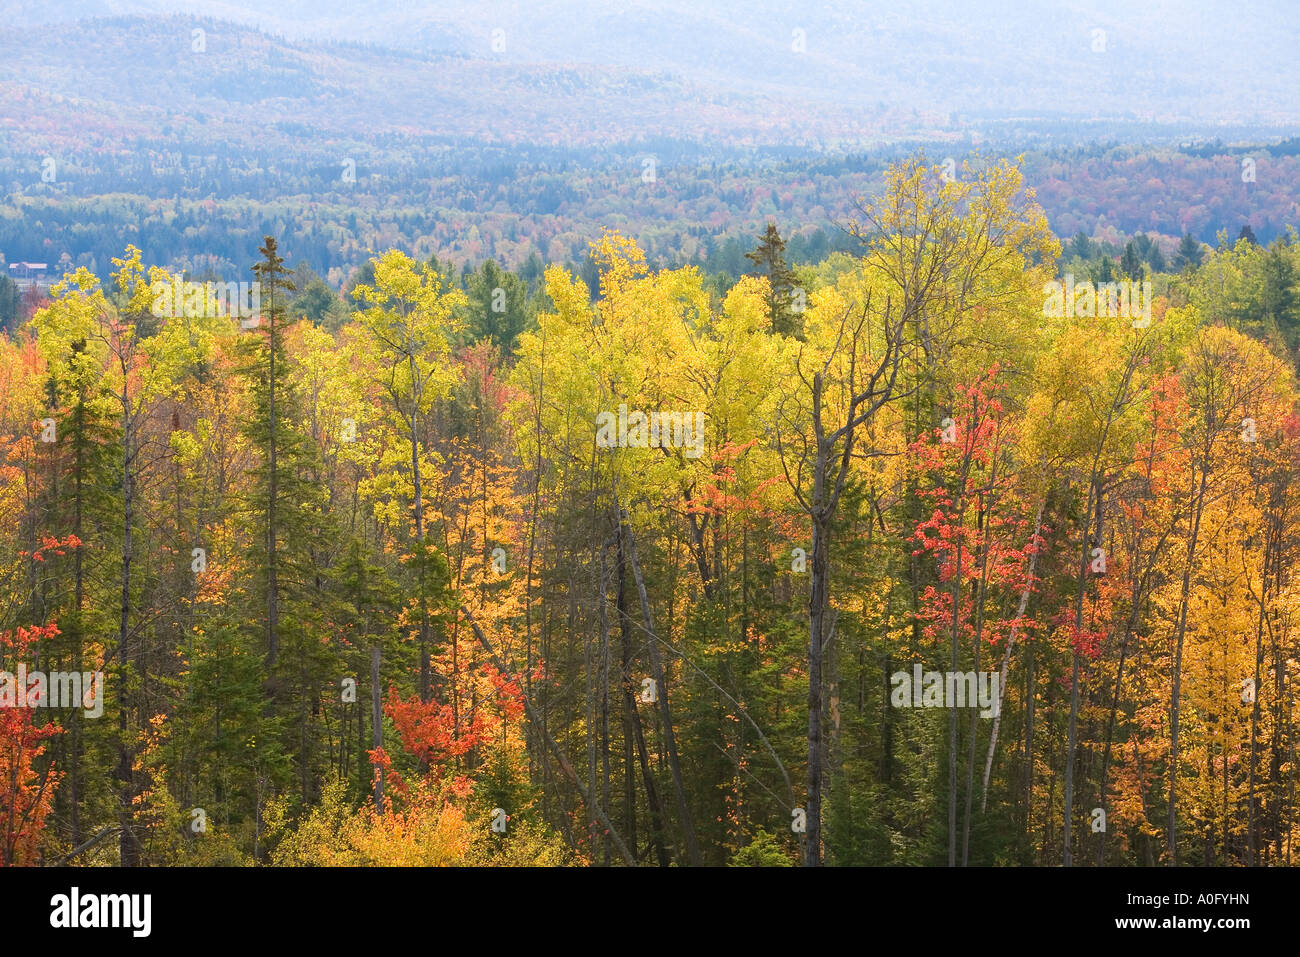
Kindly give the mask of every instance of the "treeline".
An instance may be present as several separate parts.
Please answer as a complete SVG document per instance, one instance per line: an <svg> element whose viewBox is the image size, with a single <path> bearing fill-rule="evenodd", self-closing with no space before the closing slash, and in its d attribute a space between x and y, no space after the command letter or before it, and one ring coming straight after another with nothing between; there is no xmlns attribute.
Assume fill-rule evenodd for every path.
<svg viewBox="0 0 1300 957"><path fill-rule="evenodd" d="M126 241L148 250L160 266L232 276L242 274L266 234L274 235L337 290L375 249L406 248L421 260L433 254L461 265L493 259L515 269L535 255L545 262L581 264L590 238L611 224L636 233L651 265L664 268L694 264L738 279L745 242L769 221L779 223L789 239L791 262L810 265L851 246L837 225L853 219L857 199L879 193L890 156L885 152L832 158L705 150L681 142L657 140L605 151L525 149L520 159L493 148L424 142L387 144L385 149L309 144L295 162L264 146L186 144L169 148L139 141L124 159L85 150L52 155L54 181L42 182L44 156L0 153L0 181L8 184L10 200L0 215L0 250L6 258L85 267L104 277ZM1300 163L1290 143L1206 158L1155 149L1075 149L1027 154L1024 171L1059 236L1083 234L1121 247L1129 236L1144 235L1174 243L1185 234L1204 244L1248 226L1260 242L1270 243L1296 222ZM966 176L960 155L952 159L954 175ZM122 181L134 184L132 193L119 192Z"/></svg>
<svg viewBox="0 0 1300 957"><path fill-rule="evenodd" d="M250 276L261 283L261 315L154 315L151 283L169 278L129 246L103 284L85 268L69 274L24 329L0 341L4 608L0 669L101 674L81 707L0 707L0 850L6 863L197 864L1288 864L1298 823L1295 793L1300 430L1294 363L1297 243L1223 242L1172 273L1129 261L1156 289L1149 315L1047 317L1043 294L1065 257L1015 166L1000 162L956 182L913 160L890 170L885 191L850 227L857 248L797 268L775 226L749 252L745 277L718 286L698 268L653 268L636 242L611 231L591 244L592 282L557 264L515 275L492 263L462 274L442 261L387 251L350 279L344 314L320 278L288 268L275 239L265 239ZM328 301L313 319L302 304L312 288ZM1080 262L1113 253L1074 242Z"/></svg>

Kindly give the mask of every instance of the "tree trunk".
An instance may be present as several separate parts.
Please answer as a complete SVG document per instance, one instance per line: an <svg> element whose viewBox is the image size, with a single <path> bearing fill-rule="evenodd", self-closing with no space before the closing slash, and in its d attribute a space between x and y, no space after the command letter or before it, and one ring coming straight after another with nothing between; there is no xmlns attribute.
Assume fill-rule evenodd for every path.
<svg viewBox="0 0 1300 957"><path fill-rule="evenodd" d="M948 762L948 867L956 867L958 778L958 716L956 708L949 701L948 712ZM952 625L950 639L950 670L955 674L959 668L959 631L961 594L962 540L959 533L957 540L953 582ZM959 512L957 525L961 529L962 517Z"/></svg>
<svg viewBox="0 0 1300 957"><path fill-rule="evenodd" d="M1041 529L1041 520L1045 505L1045 499L1039 503L1035 519L1034 534L1031 541L1035 546L1035 551L1030 557L1025 587L1021 592L1016 613L1016 623L1010 630L1000 669L1000 675L998 707L993 719L982 784L981 814L986 811L991 772L999 734L1003 703L1005 696L1009 671L1009 665L1016 640L1020 621L1025 615L1030 597L1038 558L1037 542Z"/></svg>
<svg viewBox="0 0 1300 957"><path fill-rule="evenodd" d="M1266 617L1268 582L1278 523L1274 515L1270 514L1266 532L1256 633L1254 684L1250 729L1250 754L1248 776L1247 864L1252 866L1258 863L1258 831L1256 785L1256 770L1261 690L1260 684L1263 661L1263 634Z"/></svg>
<svg viewBox="0 0 1300 957"><path fill-rule="evenodd" d="M129 625L132 551L133 505L134 490L132 480L134 431L125 377L120 398L124 412L123 429L123 536L118 650L119 654L119 729L117 777L120 785L119 795L120 861L122 867L138 866L140 862L140 846L134 831L132 750L128 737L128 669L131 661Z"/></svg>
<svg viewBox="0 0 1300 957"><path fill-rule="evenodd" d="M586 655L587 693L587 726L588 790L595 794L597 789L597 738L599 733L601 774L600 781L601 804L608 812L609 802L609 780L608 739L609 717L608 671L610 632L607 609L607 542L600 552L600 574L597 604L599 635L598 659L594 676L590 650ZM610 864L610 844L607 837L599 836L594 817L588 820L588 839L593 850L599 841L603 843L605 867ZM531 644L526 644L526 663L531 667ZM599 717L597 721L597 698L596 685L599 681ZM530 752L530 781L532 756Z"/></svg>
<svg viewBox="0 0 1300 957"><path fill-rule="evenodd" d="M69 771L71 826L71 843L76 847L82 843L80 819L81 790L80 785L80 768L82 756L83 730L81 715L74 711L71 722L71 737L72 765ZM76 644L74 650L74 670L81 672L83 665L84 626L83 622L84 600L84 546L74 549L74 605L76 612ZM78 402L79 426L76 440L74 518L74 533L80 541L84 541L83 516L84 423L86 411L84 402ZM102 697L106 689L100 688L98 694Z"/></svg>
<svg viewBox="0 0 1300 957"><path fill-rule="evenodd" d="M815 868L822 865L821 844L822 789L824 757L822 715L823 654L826 610L828 605L829 549L829 525L815 516L812 529L811 580L809 643L808 739L808 761L806 807L805 864ZM824 464L819 464L816 483L824 483Z"/></svg>
<svg viewBox="0 0 1300 957"><path fill-rule="evenodd" d="M1071 677L1071 690L1064 783L1063 864L1067 868L1073 865L1072 833L1073 829L1074 773L1076 760L1081 660L1078 643L1083 627L1083 605L1089 566L1090 546L1093 540L1092 530L1094 501L1098 518L1101 512L1101 482L1095 456L1090 477L1085 513L1078 578L1078 587L1075 603L1074 634ZM1098 520L1096 541L1100 541L1100 520Z"/></svg>
<svg viewBox="0 0 1300 957"><path fill-rule="evenodd" d="M420 702L427 704L431 699L430 655L429 646L429 615L427 590L426 557L424 550L424 510L422 490L422 475L420 466L418 416L420 396L418 388L413 354L407 356L413 383L412 410L409 417L413 492L412 504L417 544L419 552L417 567L419 576L420 630L419 644L420 658Z"/></svg>
<svg viewBox="0 0 1300 957"><path fill-rule="evenodd" d="M269 491L267 507L267 552L268 574L267 611L268 681L278 656L279 647L278 624L278 590L276 522L278 499L277 443L276 378L276 341L275 308L272 302L269 311L269 380L268 384L269 402Z"/></svg>
<svg viewBox="0 0 1300 957"><path fill-rule="evenodd" d="M1183 646L1186 629L1191 578L1209 469L1209 449L1206 448L1198 488L1193 505L1193 514L1181 591L1178 622L1176 627L1170 714L1171 721L1169 783L1167 826L1167 841L1171 867L1177 864L1176 832L1177 783L1179 752L1179 735L1181 668Z"/></svg>
<svg viewBox="0 0 1300 957"><path fill-rule="evenodd" d="M381 687L381 650L378 644L371 647L371 709L372 731L372 747L377 750L383 746L383 737ZM373 786L373 799L376 812L382 812L383 806L384 784L382 774L375 772Z"/></svg>
<svg viewBox="0 0 1300 957"><path fill-rule="evenodd" d="M682 775L673 726L667 684L658 646L658 639L653 627L647 593L637 558L634 537L620 509L619 517L623 534L626 538L626 558L630 565L638 592L647 638L647 642L659 709L664 724L663 734L689 861L692 866L701 866L702 860Z"/></svg>
<svg viewBox="0 0 1300 957"><path fill-rule="evenodd" d="M981 517L982 534L979 584L976 593L972 668L978 683L980 670L984 608L987 597L988 571L992 515L995 503L989 502ZM962 833L962 867L968 866L978 729L979 723L976 710L970 709L969 731ZM989 483L991 488L996 481L997 459L994 464Z"/></svg>
<svg viewBox="0 0 1300 957"><path fill-rule="evenodd" d="M637 734L636 722L637 716L631 674L631 619L627 609L625 552L622 537L620 533L618 543L616 563L618 576L616 609L619 621L620 639L620 662L619 681L623 746L624 796L624 828L630 847L637 848L636 827L636 801L634 751Z"/></svg>

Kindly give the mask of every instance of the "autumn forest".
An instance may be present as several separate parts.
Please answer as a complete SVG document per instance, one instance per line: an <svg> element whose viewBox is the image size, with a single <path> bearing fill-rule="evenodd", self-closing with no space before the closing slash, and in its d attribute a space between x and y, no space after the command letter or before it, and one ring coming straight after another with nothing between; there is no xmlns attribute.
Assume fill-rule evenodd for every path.
<svg viewBox="0 0 1300 957"><path fill-rule="evenodd" d="M0 863L127 865L1288 865L1300 824L1295 788L1299 674L1300 396L1295 385L1300 248L1291 232L1262 247L1249 235L1186 245L1164 269L1061 244L1013 160L943 170L914 158L893 165L880 192L857 202L846 247L812 266L789 266L776 227L752 239L747 276L720 286L695 267L653 269L631 234L593 236L589 281L556 264L529 280L503 269L465 274L394 249L373 256L326 324L304 317L288 250L269 236L243 276L257 302L180 281L128 244L104 281L83 267L67 273L0 348L0 582Z"/></svg>

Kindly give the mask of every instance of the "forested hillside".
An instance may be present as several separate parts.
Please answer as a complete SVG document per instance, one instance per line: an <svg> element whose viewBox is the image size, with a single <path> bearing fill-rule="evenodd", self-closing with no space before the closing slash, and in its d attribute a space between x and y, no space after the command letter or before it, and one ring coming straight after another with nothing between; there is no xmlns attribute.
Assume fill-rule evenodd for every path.
<svg viewBox="0 0 1300 957"><path fill-rule="evenodd" d="M1161 247L1146 237L1058 237L1014 161L948 170L911 159L889 167L874 195L827 197L849 209L847 241L790 258L777 226L746 236L734 274L648 259L636 230L592 232L584 267L544 250L516 271L448 258L441 238L374 252L340 294L298 263L294 238L269 238L222 280L254 283L248 298L216 296L198 269L178 276L146 244L120 249L103 275L72 266L30 318L0 338L0 577L5 591L0 666L0 710L0 864L962 865L1289 864L1300 821L1295 795L1300 623L1300 409L1297 389L1300 247L1280 214L1263 246L1249 229ZM13 674L85 674L78 704Z"/></svg>

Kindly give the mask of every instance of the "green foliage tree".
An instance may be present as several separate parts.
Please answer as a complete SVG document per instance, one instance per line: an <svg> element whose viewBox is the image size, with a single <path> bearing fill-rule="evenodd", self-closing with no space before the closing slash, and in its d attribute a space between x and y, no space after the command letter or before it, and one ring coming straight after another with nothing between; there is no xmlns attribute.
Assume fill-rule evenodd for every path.
<svg viewBox="0 0 1300 957"><path fill-rule="evenodd" d="M744 255L754 264L756 275L765 277L768 281L768 290L765 295L770 331L775 334L797 337L801 334L802 321L798 311L798 279L785 260L786 245L774 223L768 223L757 247Z"/></svg>
<svg viewBox="0 0 1300 957"><path fill-rule="evenodd" d="M1204 254L1203 246L1189 233L1184 233L1180 241L1174 261L1175 269L1182 271L1190 267L1194 268L1200 265Z"/></svg>
<svg viewBox="0 0 1300 957"><path fill-rule="evenodd" d="M469 274L465 283L466 299L463 335L471 342L487 339L499 347L504 354L512 352L519 335L528 327L530 316L526 281L520 277L503 269L493 260L488 260L477 270Z"/></svg>
<svg viewBox="0 0 1300 957"><path fill-rule="evenodd" d="M1131 239L1126 245L1119 264L1119 272L1122 278L1135 282L1141 282L1144 272L1141 258L1138 252L1136 243Z"/></svg>

